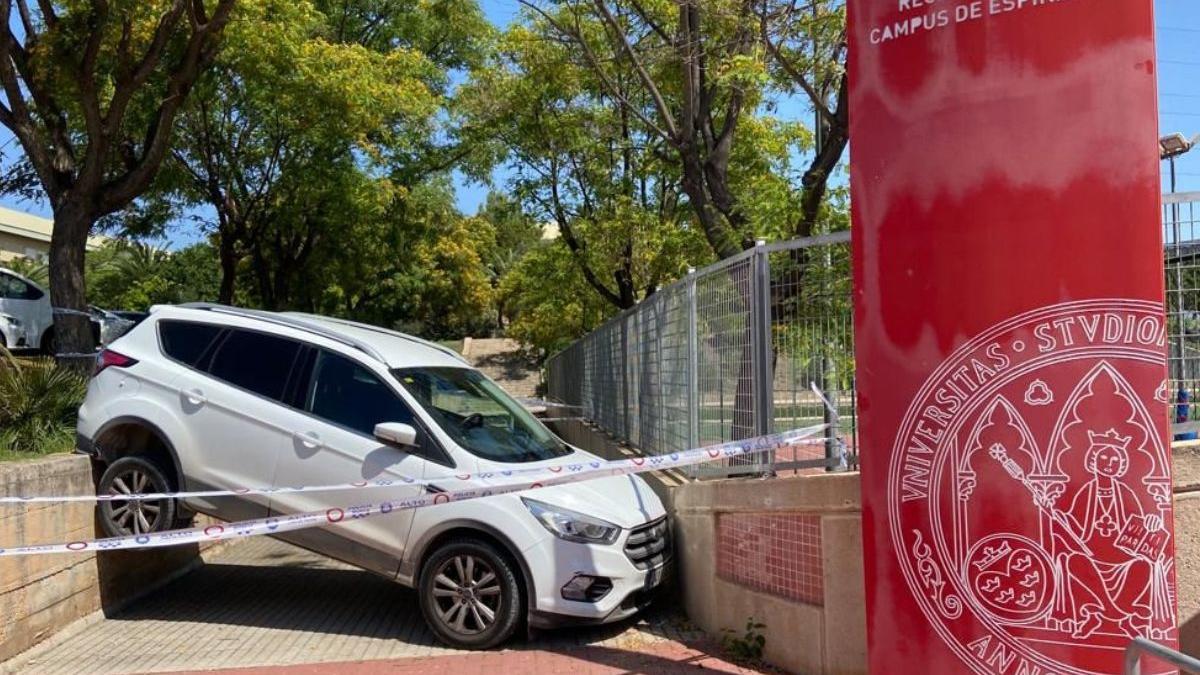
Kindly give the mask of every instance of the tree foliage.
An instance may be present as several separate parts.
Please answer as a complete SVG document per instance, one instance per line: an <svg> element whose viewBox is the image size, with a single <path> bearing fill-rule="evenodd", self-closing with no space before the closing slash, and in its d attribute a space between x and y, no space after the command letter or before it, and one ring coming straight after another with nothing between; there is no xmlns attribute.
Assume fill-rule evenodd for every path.
<svg viewBox="0 0 1200 675"><path fill-rule="evenodd" d="M50 247L50 291L56 305L79 310L85 308L84 264L87 236L100 218L127 207L148 188L169 149L174 122L199 76L215 58L235 0L98 0L93 2L0 0L0 88L0 122L15 136L23 151L23 169L12 173L0 189L29 192L35 184L47 198L54 213L55 225ZM57 339L70 351L81 351L92 342L87 322L76 314L56 314Z"/></svg>
<svg viewBox="0 0 1200 675"><path fill-rule="evenodd" d="M784 239L847 228L846 193L835 177L848 140L843 0L705 0L522 0L518 19L501 33L489 24L476 0L97 0L86 2L0 0L7 27L0 35L0 121L15 133L25 154L0 181L0 192L48 197L57 223L48 275L56 305L82 307L84 284L92 303L121 309L200 299L268 308L310 310L448 338L500 330L545 350L557 348L698 266L740 253L760 239ZM111 243L83 258L85 236L96 225L137 237L177 233L196 244L169 254L150 246ZM797 311L809 300L798 295L812 266L802 250L777 266L798 280L772 301L777 312ZM474 216L458 212L451 177L455 171L493 188ZM780 101L798 101L813 111L812 123L781 112ZM489 184L496 167L505 167L503 184Z"/></svg>

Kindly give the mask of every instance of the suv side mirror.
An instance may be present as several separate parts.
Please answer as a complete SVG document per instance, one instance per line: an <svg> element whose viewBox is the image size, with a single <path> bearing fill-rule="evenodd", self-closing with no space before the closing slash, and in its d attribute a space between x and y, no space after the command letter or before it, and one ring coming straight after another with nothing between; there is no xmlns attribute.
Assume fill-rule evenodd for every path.
<svg viewBox="0 0 1200 675"><path fill-rule="evenodd" d="M408 424L393 422L385 422L377 424L374 428L374 436L379 440L385 443L400 446L408 447L417 445L417 432L415 428Z"/></svg>

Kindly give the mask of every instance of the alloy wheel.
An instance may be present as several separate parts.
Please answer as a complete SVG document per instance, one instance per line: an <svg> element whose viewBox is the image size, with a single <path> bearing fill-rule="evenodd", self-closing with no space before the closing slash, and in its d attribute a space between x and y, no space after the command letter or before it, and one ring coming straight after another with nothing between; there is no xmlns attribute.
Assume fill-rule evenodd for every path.
<svg viewBox="0 0 1200 675"><path fill-rule="evenodd" d="M161 500L146 501L139 499L120 500L115 498L109 502L111 522L127 534L143 534L155 531L161 517L163 505ZM116 495L146 494L161 491L153 485L152 477L141 468L131 468L113 478L109 494Z"/></svg>
<svg viewBox="0 0 1200 675"><path fill-rule="evenodd" d="M460 554L447 559L438 569L434 578L433 595L437 617L449 629L464 635L475 635L483 632L495 623L502 599L500 582L495 571L487 561L470 554Z"/></svg>

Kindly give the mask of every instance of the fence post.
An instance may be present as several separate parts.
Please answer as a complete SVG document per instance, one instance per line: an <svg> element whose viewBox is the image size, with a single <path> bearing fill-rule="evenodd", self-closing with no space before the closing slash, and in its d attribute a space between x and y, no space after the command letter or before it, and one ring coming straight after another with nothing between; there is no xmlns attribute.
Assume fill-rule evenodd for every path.
<svg viewBox="0 0 1200 675"><path fill-rule="evenodd" d="M630 365L628 323L622 315L617 321L620 327L620 351L619 366L621 393L620 429L619 438L626 441L630 439L629 427L630 427L629 372Z"/></svg>
<svg viewBox="0 0 1200 675"><path fill-rule="evenodd" d="M825 447L826 471L838 471L847 469L845 451L840 441L839 409L840 391L838 384L837 360L834 355L837 350L837 342L831 330L827 332L823 330L822 351L821 389L829 405L823 405L824 413L823 418L827 426ZM822 277L822 296L828 304L827 316L832 317L834 301L830 287L833 261L830 247L824 246L824 267Z"/></svg>
<svg viewBox="0 0 1200 675"><path fill-rule="evenodd" d="M687 332L687 399L688 421L688 448L696 448L700 446L699 379L699 360L697 294L695 268L689 268L685 283L685 297ZM694 478L696 474L695 466L688 468L689 475Z"/></svg>
<svg viewBox="0 0 1200 675"><path fill-rule="evenodd" d="M771 329L771 288L769 255L764 241L758 240L752 260L751 325L753 380L752 384L755 400L755 420L756 432L760 435L773 434L773 351ZM773 473L775 454L772 450L763 460L766 464L764 473Z"/></svg>

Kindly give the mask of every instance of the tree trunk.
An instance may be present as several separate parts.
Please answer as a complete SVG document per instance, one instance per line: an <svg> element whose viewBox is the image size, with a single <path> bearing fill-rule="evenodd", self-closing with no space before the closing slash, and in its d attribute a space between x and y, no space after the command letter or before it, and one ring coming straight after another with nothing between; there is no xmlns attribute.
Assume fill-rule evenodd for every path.
<svg viewBox="0 0 1200 675"><path fill-rule="evenodd" d="M56 354L90 354L94 351L95 345L87 312L87 306L84 267L87 239L93 223L93 218L85 209L73 204L66 204L55 209L54 224L49 251L49 268L51 304L55 308L53 338L47 346Z"/></svg>
<svg viewBox="0 0 1200 675"><path fill-rule="evenodd" d="M237 269L239 261L236 249L237 243L232 232L223 229L218 232L218 251L221 274L218 302L229 306L234 303Z"/></svg>

